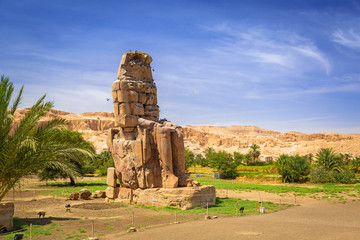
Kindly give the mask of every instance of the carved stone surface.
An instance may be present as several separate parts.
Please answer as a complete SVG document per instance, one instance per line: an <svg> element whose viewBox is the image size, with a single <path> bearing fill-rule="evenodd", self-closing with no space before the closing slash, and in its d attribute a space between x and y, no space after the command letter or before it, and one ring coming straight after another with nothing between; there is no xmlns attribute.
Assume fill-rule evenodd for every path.
<svg viewBox="0 0 360 240"><path fill-rule="evenodd" d="M114 105L115 122L119 129L111 129L107 142L109 149L112 153L115 165L115 173L110 170L111 175L116 175L122 187L134 189L161 188L159 187L170 188L192 186L191 181L185 173L185 158L183 136L182 128L173 123L165 121L159 121L159 107L157 104L157 89L152 76L152 70L150 64L152 61L151 55L141 52L128 52L123 55L120 64L117 77L112 86L112 93ZM108 176L108 185L112 187L116 186L112 180L112 176ZM113 190L108 189L109 195L113 195Z"/></svg>
<svg viewBox="0 0 360 240"><path fill-rule="evenodd" d="M214 186L198 186L200 187L178 188L166 188L144 189L146 190L140 189L134 190L133 194L132 203L139 204L158 207L170 206L178 208L185 210L190 209L197 206L206 206L207 202L210 205L214 205L216 200L216 191Z"/></svg>
<svg viewBox="0 0 360 240"><path fill-rule="evenodd" d="M166 188L157 188L141 189L139 188L135 190L128 188L119 188L119 193L118 198L108 198L108 201L122 202L122 203L152 206L159 207L170 206L182 209L184 210L199 206L204 207L207 203L210 206L215 204L216 200L216 191L214 186L199 186L197 187Z"/></svg>

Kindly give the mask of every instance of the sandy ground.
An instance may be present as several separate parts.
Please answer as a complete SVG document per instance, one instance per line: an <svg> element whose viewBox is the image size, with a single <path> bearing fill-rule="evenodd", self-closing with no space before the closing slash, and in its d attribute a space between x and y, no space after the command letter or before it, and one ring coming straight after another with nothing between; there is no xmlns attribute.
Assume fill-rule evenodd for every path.
<svg viewBox="0 0 360 240"><path fill-rule="evenodd" d="M318 240L341 239L360 239L360 202L352 202L344 204L333 204L326 201L307 201L300 206L293 207L276 213L250 216L226 218L183 223L148 229L141 229L136 233L117 235L110 235L103 239L170 239L174 240L181 239L232 239L253 240L260 239L265 240L314 239Z"/></svg>
<svg viewBox="0 0 360 240"><path fill-rule="evenodd" d="M264 240L281 239L342 239L360 239L360 202L358 198L344 195L346 203L337 199L325 200L316 200L307 196L301 196L295 197L292 193L276 194L259 191L243 192L217 189L217 197L230 197L260 201L269 201L279 204L292 204L297 205L275 213L235 217L221 217L211 220L204 220L204 214L179 214L178 218L179 224L171 224L174 220L174 216L167 211L154 211L150 209L139 208L129 205L114 205L106 204L103 199L94 199L86 201L68 201L64 198L58 197L54 198L46 194L46 188L30 184L26 186L27 191L10 192L6 197L7 200L15 199L15 216L23 220L28 220L36 225L50 226L53 222L60 230L54 230L51 236L37 236L37 240L87 239L90 235L93 221L95 228L95 236L102 240L119 239L175 239L260 239ZM132 211L135 215L135 225L140 227L136 233L130 233L126 232L132 221ZM46 212L46 219L39 219L36 213L41 210ZM73 206L70 213L65 212L65 203L69 203ZM37 181L36 180L29 180L29 184ZM69 235L75 235L71 239Z"/></svg>

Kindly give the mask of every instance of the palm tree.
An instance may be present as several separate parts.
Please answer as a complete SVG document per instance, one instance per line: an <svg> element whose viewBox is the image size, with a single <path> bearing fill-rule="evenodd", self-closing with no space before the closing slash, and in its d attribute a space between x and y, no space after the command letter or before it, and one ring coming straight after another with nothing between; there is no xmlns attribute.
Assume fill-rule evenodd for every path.
<svg viewBox="0 0 360 240"><path fill-rule="evenodd" d="M341 171L341 159L339 154L335 152L332 148L322 148L324 149L320 149L316 155L316 164L325 168L326 171L331 171L335 170L337 171Z"/></svg>
<svg viewBox="0 0 360 240"><path fill-rule="evenodd" d="M314 157L312 153L308 153L310 154L306 155L307 159L310 164L312 164L313 160Z"/></svg>
<svg viewBox="0 0 360 240"><path fill-rule="evenodd" d="M49 121L40 123L40 119L54 106L51 102L44 102L45 95L36 102L19 122L15 122L15 112L20 103L23 90L23 86L11 105L10 104L14 90L13 85L7 77L1 76L0 89L0 202L6 193L19 183L21 178L29 174L35 173L40 169L48 167L65 171L75 175L75 171L69 159L76 161L80 160L84 156L93 156L93 149L86 146L73 139L68 137L69 130L65 127L66 122L62 119L56 118Z"/></svg>
<svg viewBox="0 0 360 240"><path fill-rule="evenodd" d="M77 159L73 159L72 156L68 156L67 159L69 161L67 165L60 169L55 167L54 169L54 164L50 163L45 166L45 168L40 170L39 176L41 181L46 180L54 180L60 178L70 178L70 185L74 187L76 178L84 175L85 171L84 166L85 168L85 160L88 155L82 154L84 155ZM82 137L81 133L74 131L62 131L57 133L59 137L64 138L80 145L92 152L95 153L95 150L93 145Z"/></svg>
<svg viewBox="0 0 360 240"><path fill-rule="evenodd" d="M342 162L346 165L348 165L352 158L352 155L348 153L342 154L344 153L340 153L340 158Z"/></svg>
<svg viewBox="0 0 360 240"><path fill-rule="evenodd" d="M258 159L260 155L260 151L258 149L261 147L256 144L254 144L249 147L251 148L250 152L249 152L252 157L254 163L257 159Z"/></svg>

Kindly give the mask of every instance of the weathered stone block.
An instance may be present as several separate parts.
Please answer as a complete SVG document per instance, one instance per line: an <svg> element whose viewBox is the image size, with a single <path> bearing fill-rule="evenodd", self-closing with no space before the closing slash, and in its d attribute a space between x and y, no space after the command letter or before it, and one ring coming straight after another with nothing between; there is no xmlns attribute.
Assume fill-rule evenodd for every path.
<svg viewBox="0 0 360 240"><path fill-rule="evenodd" d="M79 192L79 198L85 200L89 199L91 197L91 193L88 189L84 188L85 189L81 189Z"/></svg>
<svg viewBox="0 0 360 240"><path fill-rule="evenodd" d="M7 231L9 231L12 229L13 225L14 206L14 203L10 202L1 202L0 205L0 226L5 226Z"/></svg>
<svg viewBox="0 0 360 240"><path fill-rule="evenodd" d="M159 188L141 189L137 189L133 191L133 204L142 204L144 205L161 207L166 206L171 206L185 210L193 208L197 206L203 206L207 204L211 205L215 205L216 199L216 192L214 186L201 186L197 187L192 187L170 188Z"/></svg>
<svg viewBox="0 0 360 240"><path fill-rule="evenodd" d="M103 190L99 190L95 191L95 192L99 198L105 198L106 196L106 192Z"/></svg>
<svg viewBox="0 0 360 240"><path fill-rule="evenodd" d="M107 185L112 187L116 187L117 183L117 179L115 169L114 167L111 167L107 169Z"/></svg>
<svg viewBox="0 0 360 240"><path fill-rule="evenodd" d="M133 190L129 188L119 188L119 193L118 198L122 200L129 200L129 202L132 202L133 198Z"/></svg>
<svg viewBox="0 0 360 240"><path fill-rule="evenodd" d="M118 120L118 125L121 127L133 127L137 126L137 121L138 121L136 116L132 115L123 115L125 116L120 116Z"/></svg>
<svg viewBox="0 0 360 240"><path fill-rule="evenodd" d="M135 90L130 90L129 95L129 101L132 102L138 102L139 98L139 96L138 92L134 91Z"/></svg>
<svg viewBox="0 0 360 240"><path fill-rule="evenodd" d="M124 133L130 133L131 131L131 133L136 131L136 128L134 127L127 127L122 129Z"/></svg>
<svg viewBox="0 0 360 240"><path fill-rule="evenodd" d="M129 116L131 113L131 108L129 103L122 103L120 104L119 105L119 114L122 115L128 114Z"/></svg>
<svg viewBox="0 0 360 240"><path fill-rule="evenodd" d="M117 91L117 94L118 102L129 102L129 90L127 89L121 89Z"/></svg>
<svg viewBox="0 0 360 240"><path fill-rule="evenodd" d="M120 89L120 82L121 81L117 80L113 82L112 87L112 91L116 91Z"/></svg>
<svg viewBox="0 0 360 240"><path fill-rule="evenodd" d="M140 115L140 116L144 115L144 108L142 104L140 103L131 103L131 108L133 116L134 115Z"/></svg>
<svg viewBox="0 0 360 240"><path fill-rule="evenodd" d="M112 96L114 104L116 102L118 102L117 93L117 91L112 91Z"/></svg>
<svg viewBox="0 0 360 240"><path fill-rule="evenodd" d="M78 200L79 198L79 193L77 192L73 193L70 194L68 199L71 200Z"/></svg>
<svg viewBox="0 0 360 240"><path fill-rule="evenodd" d="M138 102L142 104L145 104L147 100L147 98L146 94L142 93L139 93L139 97Z"/></svg>
<svg viewBox="0 0 360 240"><path fill-rule="evenodd" d="M119 187L110 187L110 186L105 190L106 192L106 197L110 199L112 199L117 198L117 197L119 193Z"/></svg>
<svg viewBox="0 0 360 240"><path fill-rule="evenodd" d="M114 115L119 115L119 105L116 101L113 105L114 107Z"/></svg>
<svg viewBox="0 0 360 240"><path fill-rule="evenodd" d="M157 103L157 99L155 94L147 94L147 99L146 104L149 105L156 105Z"/></svg>

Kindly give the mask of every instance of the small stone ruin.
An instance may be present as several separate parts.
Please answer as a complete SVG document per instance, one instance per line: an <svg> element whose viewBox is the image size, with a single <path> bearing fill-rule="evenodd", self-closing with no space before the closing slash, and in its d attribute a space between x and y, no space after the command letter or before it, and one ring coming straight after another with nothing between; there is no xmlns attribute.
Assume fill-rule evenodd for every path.
<svg viewBox="0 0 360 240"><path fill-rule="evenodd" d="M107 140L107 144L113 156L115 167L108 169L108 189L106 190L107 200L114 199L125 202L158 205L170 205L184 208L188 208L198 205L215 203L215 188L211 186L199 186L198 182L191 180L185 173L185 155L182 128L174 123L159 119L159 107L157 103L157 88L152 76L152 69L150 65L152 59L149 54L135 51L124 53L121 60L116 80L112 83L112 94L114 105L115 124L117 128L111 129ZM175 193L174 199L167 195ZM121 187L116 184L118 179Z"/></svg>

